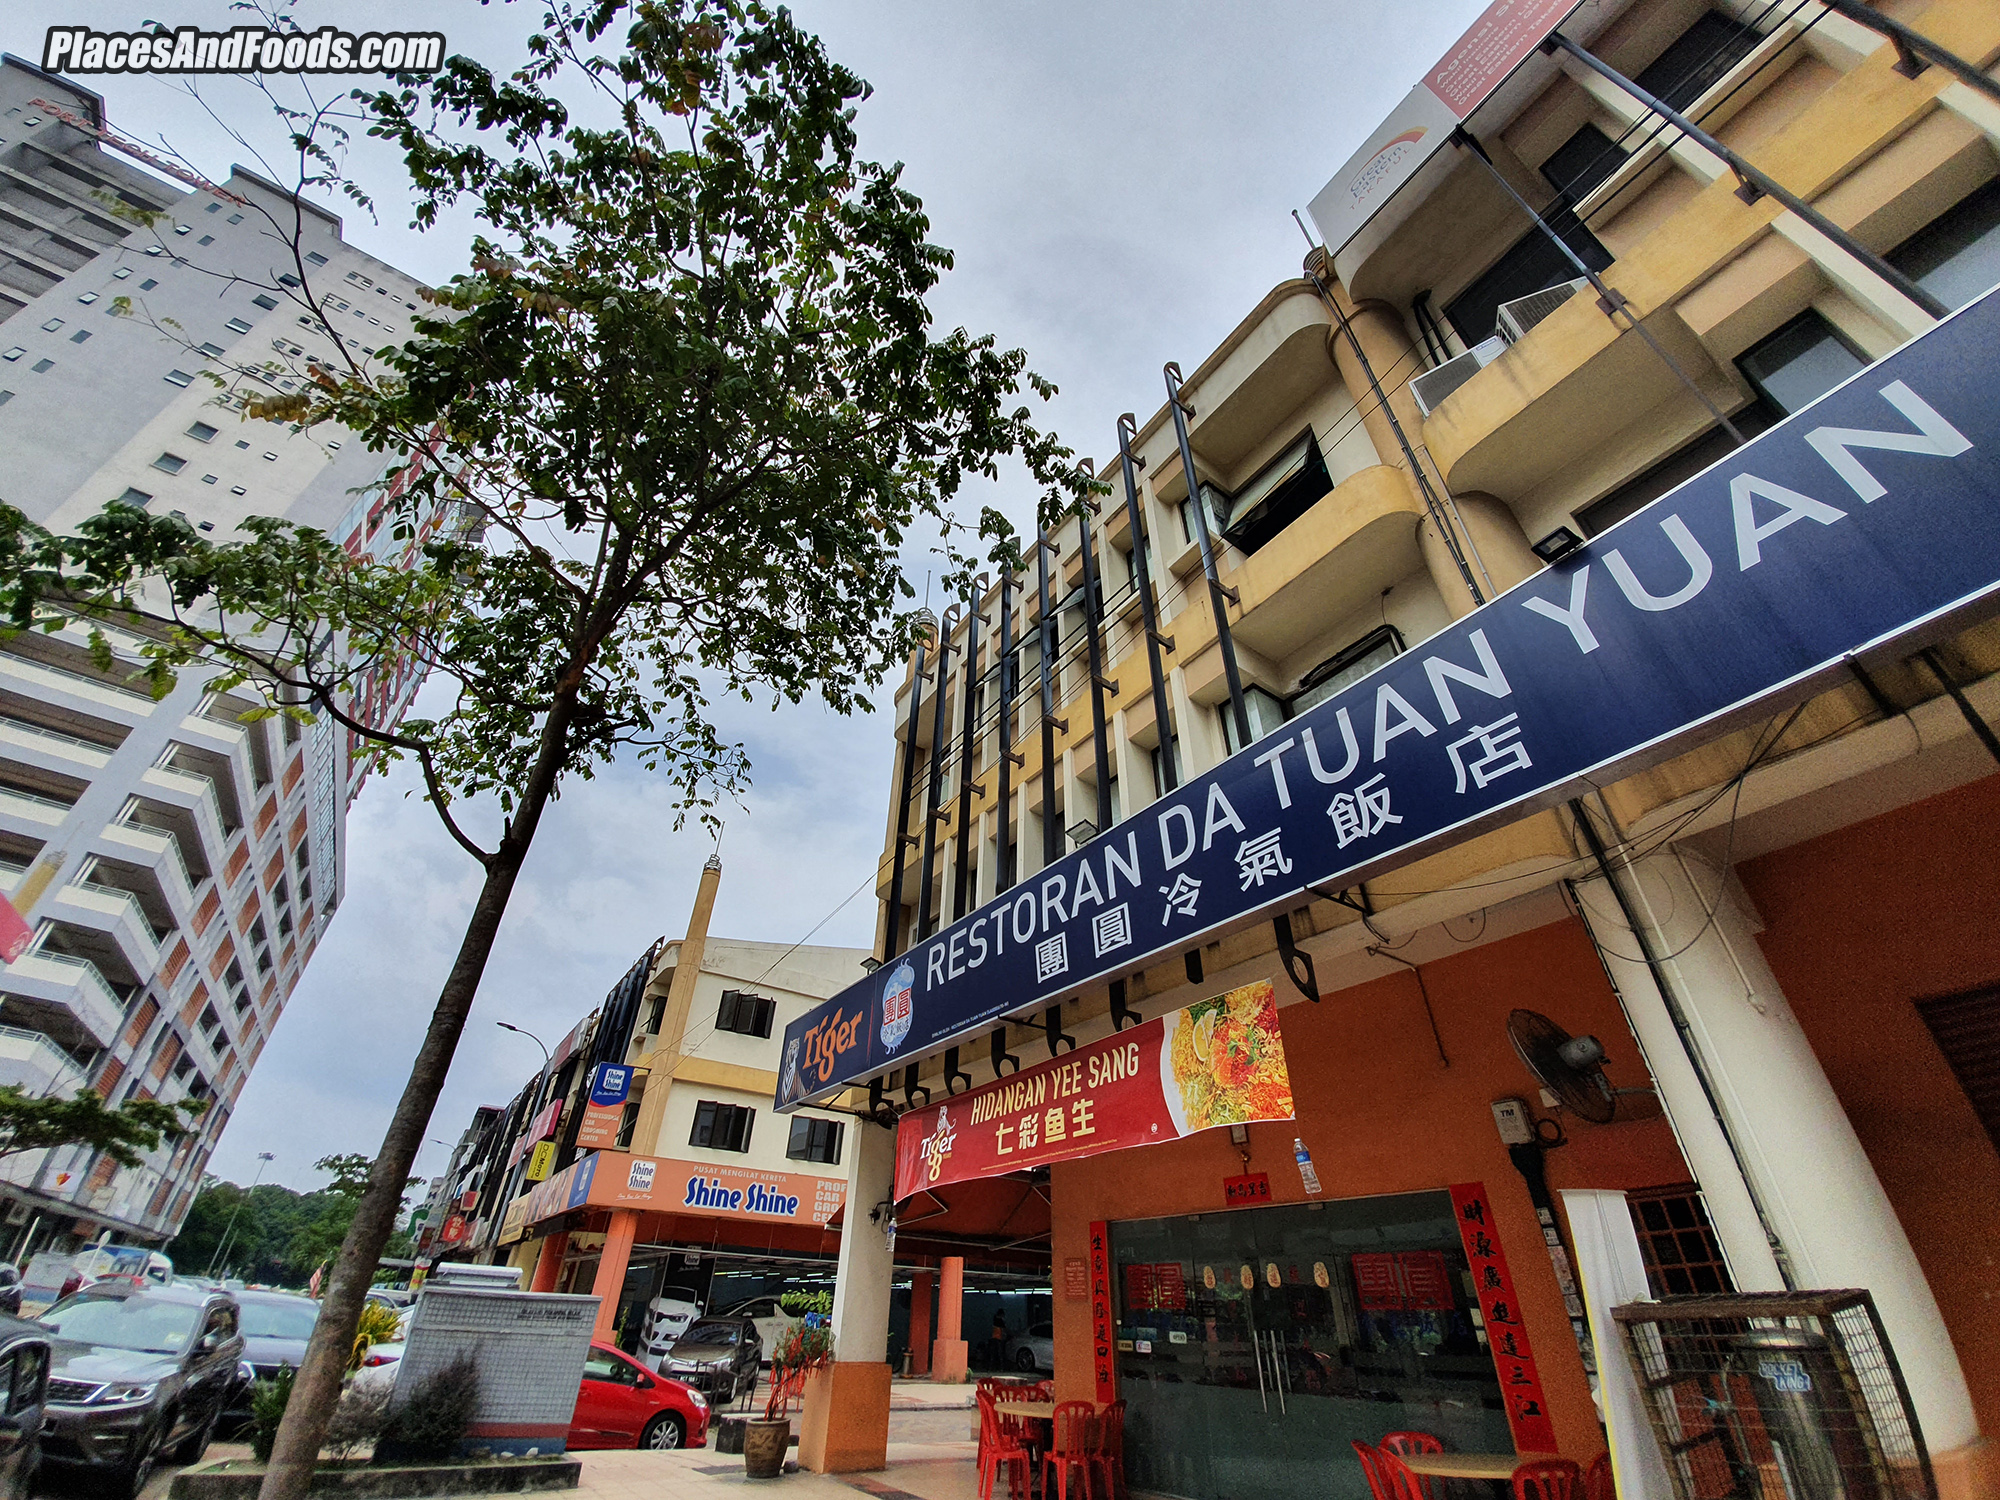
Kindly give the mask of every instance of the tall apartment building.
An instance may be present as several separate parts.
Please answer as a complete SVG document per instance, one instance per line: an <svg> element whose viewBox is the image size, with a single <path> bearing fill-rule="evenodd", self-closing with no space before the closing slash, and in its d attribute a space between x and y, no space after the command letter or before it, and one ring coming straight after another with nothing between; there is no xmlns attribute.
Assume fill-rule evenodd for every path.
<svg viewBox="0 0 2000 1500"><path fill-rule="evenodd" d="M1345 1440L1419 1428L1460 1449L1597 1453L1610 1422L1621 1494L1671 1493L1608 1307L1669 1292L1866 1287L1881 1312L1941 1494L1993 1494L1981 1434L2000 1434L2000 1356L1980 1242L2000 1188L2000 943L1991 850L2000 831L2000 552L1992 533L2000 265L2000 109L1993 96L1815 0L1600 0L1494 7L1352 158L1314 207L1329 242L1188 373L1181 398L1131 428L1132 504L1105 413L1107 499L1086 522L1066 521L1023 571L950 611L902 685L879 890L882 971L800 1021L811 1075L777 1102L827 1103L857 1085L906 1118L902 1141L862 1125L855 1200L888 1198L922 1145L935 1230L957 1227L954 1173L1045 1179L1050 1206L1058 1398L1126 1398L1132 1485L1182 1496L1368 1494ZM1295 1117L1216 1130L1156 1123L1153 1145L1094 1154L1078 1122L1146 1120L1141 1025L1190 1025L1188 1005L1262 982L1274 990ZM801 1460L845 1465L886 1410L886 1382L841 1373L878 1358L895 1241L848 1235L834 1323L840 1358ZM1987 0L1881 5L1978 70L2000 58L2000 12ZM1736 1459L1772 1476L1801 1458L1754 1437ZM1543 1017L1608 1054L1537 1052ZM1828 656L1803 642L1821 609L1852 629ZM1747 664L1797 647L1795 674L1753 678ZM1934 570L1954 575L1921 607L1903 589ZM1899 526L1880 554L1819 558Z"/></svg>
<svg viewBox="0 0 2000 1500"><path fill-rule="evenodd" d="M93 662L85 632L72 626L0 640L0 882L36 931L31 949L0 973L0 1080L36 1094L212 1100L200 1121L131 1170L81 1147L16 1155L0 1164L0 1194L13 1253L100 1236L157 1242L175 1233L240 1092L342 895L345 814L362 776L347 736L328 719L240 721L251 702L208 691L197 669L157 702L134 678L138 639L107 631L118 660L108 672ZM303 257L355 346L374 347L403 335L418 307L412 278L342 242L340 220L239 168L218 188L171 182L113 150L98 96L9 55L0 68L0 499L59 532L112 504L174 514L221 541L249 515L277 516L323 529L357 554L408 556L381 524L383 496L384 459L338 428L298 433L241 416L243 396L295 388L301 361L332 352L295 305L259 287L296 288L291 252L253 207L301 216ZM416 688L412 674L389 666L368 680L351 707L376 722L394 721ZM181 348L149 323L178 327L200 350ZM230 389L220 394L203 370L225 371ZM160 216L141 229L128 210Z"/></svg>

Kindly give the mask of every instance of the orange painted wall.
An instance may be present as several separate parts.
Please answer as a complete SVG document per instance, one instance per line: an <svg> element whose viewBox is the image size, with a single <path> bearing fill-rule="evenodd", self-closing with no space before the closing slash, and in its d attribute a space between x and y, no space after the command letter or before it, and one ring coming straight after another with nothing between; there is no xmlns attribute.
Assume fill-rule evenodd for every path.
<svg viewBox="0 0 2000 1500"><path fill-rule="evenodd" d="M2000 984L2000 877L1994 857L2000 838L2000 775L1739 865L1740 875L1766 925L1760 944L1850 1117L1935 1292L1967 1377L1983 1432L2000 1434L2000 1251L1993 1248L1993 1226L2000 1213L2000 1157L1916 1011L1914 1000Z"/></svg>
<svg viewBox="0 0 2000 1500"><path fill-rule="evenodd" d="M1251 1170L1269 1172L1276 1202L1307 1201L1290 1151L1294 1134L1306 1141L1328 1198L1356 1198L1484 1181L1496 1210L1562 1451L1589 1454L1603 1447L1601 1433L1526 1187L1505 1154L1489 1109L1493 1099L1517 1095L1534 1103L1537 1089L1504 1034L1507 1012L1517 1006L1545 1011L1572 1033L1595 1033L1610 1052L1609 1076L1619 1086L1644 1087L1648 1076L1581 924L1568 920L1464 951L1423 966L1449 1065L1441 1064L1415 979L1404 972L1282 1009L1281 1020L1298 1121L1251 1126ZM1222 1210L1222 1179L1243 1170L1224 1130L1163 1146L1109 1154L1053 1168L1053 1250L1058 1283L1065 1258L1086 1255L1087 1223ZM1571 1144L1549 1154L1550 1187L1636 1188L1684 1182L1689 1175L1666 1125L1658 1119L1572 1129ZM1059 1292L1055 1304L1058 1398L1087 1400L1092 1394L1087 1302L1065 1300ZM1273 966L1281 997L1295 993Z"/></svg>

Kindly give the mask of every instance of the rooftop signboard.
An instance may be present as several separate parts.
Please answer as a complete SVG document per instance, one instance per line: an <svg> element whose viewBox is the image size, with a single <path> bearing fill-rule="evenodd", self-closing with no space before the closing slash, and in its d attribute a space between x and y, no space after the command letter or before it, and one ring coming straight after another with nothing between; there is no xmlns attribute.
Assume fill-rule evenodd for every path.
<svg viewBox="0 0 2000 1500"><path fill-rule="evenodd" d="M1448 143L1456 128L1473 113L1575 8L1578 0L1494 0L1312 201L1308 209L1330 253L1336 255L1416 172Z"/></svg>
<svg viewBox="0 0 2000 1500"><path fill-rule="evenodd" d="M2000 291L1977 301L1576 551L992 900L788 1025L775 1104L784 1110L865 1080L1174 953L1508 823L1810 696L1848 671L1849 657L1992 612L2000 589L2000 403L1990 371L2000 339Z"/></svg>

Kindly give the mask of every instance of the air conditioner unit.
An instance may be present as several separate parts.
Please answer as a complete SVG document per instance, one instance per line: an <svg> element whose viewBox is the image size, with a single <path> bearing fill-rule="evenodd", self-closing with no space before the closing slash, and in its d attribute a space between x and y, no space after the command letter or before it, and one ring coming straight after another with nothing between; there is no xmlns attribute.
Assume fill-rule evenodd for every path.
<svg viewBox="0 0 2000 1500"><path fill-rule="evenodd" d="M1501 304L1497 310L1498 325L1509 341L1518 341L1532 328L1551 314L1579 291L1591 285L1586 277L1577 279Z"/></svg>
<svg viewBox="0 0 2000 1500"><path fill-rule="evenodd" d="M1421 413L1427 418L1449 396L1505 351L1507 344L1505 339L1495 336L1410 381L1410 390Z"/></svg>

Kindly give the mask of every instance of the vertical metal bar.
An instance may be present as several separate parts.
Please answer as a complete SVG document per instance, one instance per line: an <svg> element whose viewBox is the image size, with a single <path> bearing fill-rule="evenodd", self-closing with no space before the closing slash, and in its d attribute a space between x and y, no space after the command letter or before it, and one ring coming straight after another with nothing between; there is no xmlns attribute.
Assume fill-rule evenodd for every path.
<svg viewBox="0 0 2000 1500"><path fill-rule="evenodd" d="M917 731L927 668L925 643L920 639L913 673L899 789L889 917L882 957L885 963L902 951L902 898L906 865L906 852L911 839L909 832L909 804L914 788L914 766L917 749Z"/></svg>
<svg viewBox="0 0 2000 1500"><path fill-rule="evenodd" d="M1941 301L1825 217L1819 211L1631 79L1613 69L1571 39L1557 31L1543 43L1544 50L1566 52L1632 96L1643 107L1665 119L1691 139L1727 164L1743 184L1738 195L1753 203L1760 194L1768 194L1865 265L1891 287L1934 318L1944 318L1949 311Z"/></svg>
<svg viewBox="0 0 2000 1500"><path fill-rule="evenodd" d="M1747 440L1738 428L1631 310L1625 298L1604 282L1600 274L1586 264L1575 250L1539 212L1530 205L1498 169L1481 142L1461 126L1453 138L1470 150L1514 203L1533 220L1547 238L1598 294L1598 305L1609 318L1621 312L1631 328L1699 400L1739 447Z"/></svg>
<svg viewBox="0 0 2000 1500"><path fill-rule="evenodd" d="M1255 1363L1262 1409L1268 1414L1268 1394L1265 1382L1262 1355L1261 1332L1253 1325L1248 1328ZM1249 1321L1246 1309L1246 1323Z"/></svg>
<svg viewBox="0 0 2000 1500"><path fill-rule="evenodd" d="M977 879L968 880L968 849L970 833L976 723L975 710L979 695L979 631L982 620L986 578L983 573L974 583L973 597L968 611L964 666L960 745L960 782L954 864L953 919L965 914Z"/></svg>
<svg viewBox="0 0 2000 1500"><path fill-rule="evenodd" d="M1180 392L1182 377L1178 363L1168 362L1163 369L1190 508L1194 518L1204 574L1208 585L1237 735L1238 749L1248 745L1251 738L1247 709L1224 598L1234 598L1234 591L1225 591L1219 578L1186 423L1186 409Z"/></svg>
<svg viewBox="0 0 2000 1500"><path fill-rule="evenodd" d="M1138 428L1134 414L1121 414L1117 423L1128 518L1132 539L1136 581L1140 599L1157 732L1160 745L1162 795L1178 787L1178 771L1170 708L1161 657L1162 644L1148 558L1148 534L1144 526L1131 447Z"/></svg>
<svg viewBox="0 0 2000 1500"><path fill-rule="evenodd" d="M997 815L999 827L995 894L1009 889L1015 880L1009 854L1014 848L1014 831L1012 825L1012 775L1015 763L1013 747L1013 703L1018 687L1018 662L1013 619L1013 568L1002 569L1000 628L997 670L999 716L998 735L998 782Z"/></svg>
<svg viewBox="0 0 2000 1500"><path fill-rule="evenodd" d="M1061 829L1055 806L1055 738L1053 669L1055 652L1059 637L1051 606L1047 560L1055 545L1044 532L1038 533L1036 546L1039 606L1040 681L1043 823L1043 865L1052 864L1061 857Z"/></svg>
<svg viewBox="0 0 2000 1500"><path fill-rule="evenodd" d="M1092 718L1093 754L1096 773L1096 806L1098 831L1109 829L1113 820L1109 780L1110 770L1100 633L1102 628L1101 606L1098 597L1098 577L1090 517L1094 509L1094 502L1086 501L1078 513L1082 566L1082 582Z"/></svg>
<svg viewBox="0 0 2000 1500"><path fill-rule="evenodd" d="M940 808L941 772L946 746L946 715L951 653L951 634L955 627L959 606L955 603L946 609L941 620L936 663L937 680L934 706L933 735L927 792L918 924L913 940L920 940L930 934L935 916L936 830Z"/></svg>

